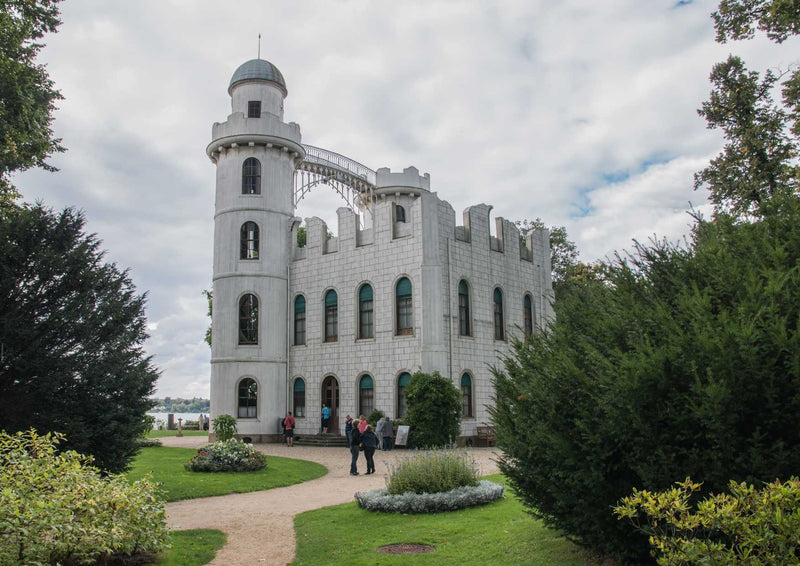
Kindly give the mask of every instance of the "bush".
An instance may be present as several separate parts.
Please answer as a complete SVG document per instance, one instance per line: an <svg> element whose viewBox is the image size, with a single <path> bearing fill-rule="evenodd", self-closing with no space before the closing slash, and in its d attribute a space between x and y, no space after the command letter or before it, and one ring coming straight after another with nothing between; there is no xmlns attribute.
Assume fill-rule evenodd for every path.
<svg viewBox="0 0 800 566"><path fill-rule="evenodd" d="M573 283L555 305L556 318L549 331L513 345L512 354L495 374L496 397L493 413L497 444L504 452L499 467L531 512L586 546L633 560L650 557L647 537L616 520L609 509L633 490L666 491L677 478L691 477L703 484L702 495L725 492L730 480L758 484L762 479L789 478L800 471L800 330L800 207L796 203L779 214L746 224L722 217L696 224L691 245L681 248L658 242L637 248L631 256L606 267L606 280Z"/></svg>
<svg viewBox="0 0 800 566"><path fill-rule="evenodd" d="M474 460L467 453L451 450L443 450L434 452L418 452L409 457L401 459L398 463L389 466L389 474L387 480L387 487L389 495L397 495L410 492L419 494L447 492L459 487L478 485L478 469Z"/></svg>
<svg viewBox="0 0 800 566"><path fill-rule="evenodd" d="M223 414L216 417L213 421L213 430L217 441L226 441L232 439L237 432L237 424L236 420L232 415Z"/></svg>
<svg viewBox="0 0 800 566"><path fill-rule="evenodd" d="M397 495L391 495L386 488L355 493L355 498L359 507L372 511L399 513L432 513L456 510L489 503L502 497L504 492L504 486L488 481L481 481L475 486L462 486L446 492L417 494L409 492Z"/></svg>
<svg viewBox="0 0 800 566"><path fill-rule="evenodd" d="M102 477L98 469L90 465L91 459L73 451L57 452L56 446L64 440L63 435L57 433L40 436L33 430L11 434L0 432L0 554L0 565L33 564L83 564L106 560L113 556L157 553L167 547L169 539L164 504L156 485L146 479L130 484L121 476Z"/></svg>
<svg viewBox="0 0 800 566"><path fill-rule="evenodd" d="M620 519L628 519L649 536L653 554L659 565L672 566L691 564L759 565L766 564L775 566L799 564L800 518L800 483L795 477L784 483L774 482L759 490L744 483L730 482L730 494L713 495L698 504L694 512L691 502L692 495L700 490L700 485L687 478L685 482L678 482L676 487L661 493L634 490L633 495L626 497L614 511ZM647 519L642 525L641 516Z"/></svg>
<svg viewBox="0 0 800 566"><path fill-rule="evenodd" d="M437 372L429 374L418 371L413 374L409 384L405 390L407 405L407 411L404 417L405 423L410 426L409 443L411 447L424 448L442 447L453 443L459 435L462 411L460 390L456 388L452 381L442 376Z"/></svg>
<svg viewBox="0 0 800 566"><path fill-rule="evenodd" d="M260 470L267 466L266 456L250 445L235 439L220 441L205 446L198 449L198 454L184 465L186 470L197 472L253 471Z"/></svg>
<svg viewBox="0 0 800 566"><path fill-rule="evenodd" d="M369 425L373 426L373 428L377 426L377 422L385 416L384 412L376 409L371 412L367 417L367 421Z"/></svg>

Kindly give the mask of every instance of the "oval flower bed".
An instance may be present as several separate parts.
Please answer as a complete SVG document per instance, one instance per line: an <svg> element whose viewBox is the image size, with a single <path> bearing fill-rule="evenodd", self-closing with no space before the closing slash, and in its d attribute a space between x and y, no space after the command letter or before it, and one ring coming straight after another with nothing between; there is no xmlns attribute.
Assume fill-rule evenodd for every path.
<svg viewBox="0 0 800 566"><path fill-rule="evenodd" d="M220 441L199 448L198 454L185 464L185 470L199 472L249 471L261 470L267 466L266 456L250 445L235 439Z"/></svg>
<svg viewBox="0 0 800 566"><path fill-rule="evenodd" d="M372 511L399 513L431 513L456 510L489 503L502 498L505 486L484 480L479 482L477 486L462 486L446 492L421 494L410 492L391 496L386 488L356 493L355 498L359 507Z"/></svg>

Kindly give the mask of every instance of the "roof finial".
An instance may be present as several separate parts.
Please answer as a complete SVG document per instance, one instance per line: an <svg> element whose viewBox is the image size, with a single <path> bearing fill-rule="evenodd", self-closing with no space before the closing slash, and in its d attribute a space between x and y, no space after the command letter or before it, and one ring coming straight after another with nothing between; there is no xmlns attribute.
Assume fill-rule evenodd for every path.
<svg viewBox="0 0 800 566"><path fill-rule="evenodd" d="M258 37L258 59L260 59L260 49L261 39L261 35L259 32Z"/></svg>

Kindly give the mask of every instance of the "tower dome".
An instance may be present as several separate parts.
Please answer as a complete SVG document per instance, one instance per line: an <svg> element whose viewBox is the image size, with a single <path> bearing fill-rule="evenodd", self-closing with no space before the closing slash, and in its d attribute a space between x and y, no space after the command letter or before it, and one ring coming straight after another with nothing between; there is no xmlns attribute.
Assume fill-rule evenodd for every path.
<svg viewBox="0 0 800 566"><path fill-rule="evenodd" d="M230 94L235 85L241 82L257 80L271 82L278 86L286 96L287 90L285 81L278 68L268 61L261 59L252 59L239 66L234 73L231 79L228 90Z"/></svg>

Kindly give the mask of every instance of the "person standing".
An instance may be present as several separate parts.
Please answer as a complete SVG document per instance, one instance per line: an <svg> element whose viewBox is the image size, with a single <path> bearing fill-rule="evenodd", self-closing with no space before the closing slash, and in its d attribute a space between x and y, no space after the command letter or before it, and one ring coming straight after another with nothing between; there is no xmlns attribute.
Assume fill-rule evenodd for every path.
<svg viewBox="0 0 800 566"><path fill-rule="evenodd" d="M351 460L350 475L354 476L359 475L357 468L357 462L360 449L361 439L361 435L358 426L360 421L355 420L351 431L350 444Z"/></svg>
<svg viewBox="0 0 800 566"><path fill-rule="evenodd" d="M289 411L286 416L283 422L285 440L288 447L293 447L293 431L295 424L295 420L293 416L291 411Z"/></svg>
<svg viewBox="0 0 800 566"><path fill-rule="evenodd" d="M364 415L360 415L359 418L359 423L358 427L361 434L363 434L366 429L368 425L368 423Z"/></svg>
<svg viewBox="0 0 800 566"><path fill-rule="evenodd" d="M366 474L371 474L375 473L375 466L373 456L378 444L378 439L373 430L372 426L368 425L365 430L365 431L361 437L361 441L364 447L364 452L367 464L367 469Z"/></svg>
<svg viewBox="0 0 800 566"><path fill-rule="evenodd" d="M350 447L350 434L352 430L353 426L353 420L348 413L345 420L345 433L347 444L348 450Z"/></svg>
<svg viewBox="0 0 800 566"><path fill-rule="evenodd" d="M322 434L327 434L328 427L330 415L330 409L323 402L322 407Z"/></svg>
<svg viewBox="0 0 800 566"><path fill-rule="evenodd" d="M375 429L375 433L378 439L379 445L379 449L383 450L383 438L385 422L385 417L378 419L378 421Z"/></svg>
<svg viewBox="0 0 800 566"><path fill-rule="evenodd" d="M384 422L382 442L383 446L382 445L383 450L389 451L393 450L392 449L393 425L389 417L384 417Z"/></svg>

